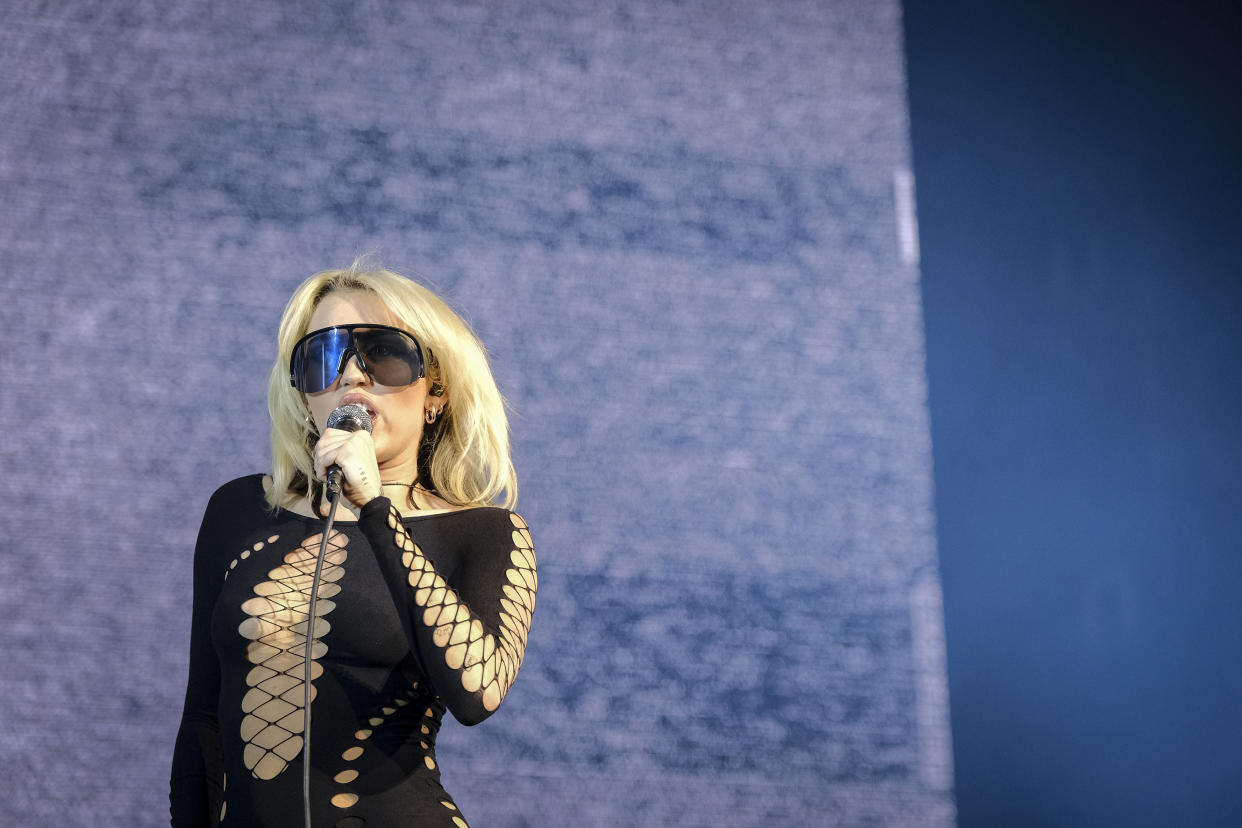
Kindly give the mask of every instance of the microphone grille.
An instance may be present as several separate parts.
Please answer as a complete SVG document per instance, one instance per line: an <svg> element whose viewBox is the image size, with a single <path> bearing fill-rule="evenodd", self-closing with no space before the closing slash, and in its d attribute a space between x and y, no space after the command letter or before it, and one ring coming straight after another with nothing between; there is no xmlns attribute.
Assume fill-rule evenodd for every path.
<svg viewBox="0 0 1242 828"><path fill-rule="evenodd" d="M350 432L359 430L372 431L373 422L365 407L356 403L352 403L338 407L331 412L326 423L326 428L334 428Z"/></svg>

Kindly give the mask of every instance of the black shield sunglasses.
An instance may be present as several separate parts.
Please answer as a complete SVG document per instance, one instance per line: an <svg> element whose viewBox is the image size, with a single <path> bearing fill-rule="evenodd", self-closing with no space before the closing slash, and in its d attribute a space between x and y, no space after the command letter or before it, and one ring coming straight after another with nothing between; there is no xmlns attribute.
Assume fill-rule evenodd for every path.
<svg viewBox="0 0 1242 828"><path fill-rule="evenodd" d="M391 387L402 387L412 384L426 375L423 351L416 339L406 331L390 326L366 324L351 324L326 328L308 333L296 343L290 356L290 381L292 386L304 393L317 393L331 387L337 381L351 355L357 358L360 367L375 383Z"/></svg>

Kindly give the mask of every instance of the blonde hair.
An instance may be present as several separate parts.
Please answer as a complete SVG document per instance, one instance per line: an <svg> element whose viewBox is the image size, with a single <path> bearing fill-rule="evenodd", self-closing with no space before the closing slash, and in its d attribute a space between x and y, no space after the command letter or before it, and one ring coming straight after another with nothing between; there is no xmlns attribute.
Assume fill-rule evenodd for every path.
<svg viewBox="0 0 1242 828"><path fill-rule="evenodd" d="M289 505L303 495L314 502L321 490L313 469L313 449L319 437L304 394L291 387L289 357L296 342L305 335L311 318L322 299L334 291L357 290L375 295L423 347L428 367L428 382L437 381L448 391L447 403L435 426L424 429L424 447L431 455L425 466L420 456L420 483L451 503L461 505L496 503L512 509L517 499L517 480L510 454L507 418L503 399L492 375L484 348L469 326L441 299L426 288L398 274L358 260L348 269L323 271L305 280L295 291L283 313L278 334L278 350L268 383L268 405L271 418L272 485L265 498L273 508ZM432 480L421 480L425 468Z"/></svg>

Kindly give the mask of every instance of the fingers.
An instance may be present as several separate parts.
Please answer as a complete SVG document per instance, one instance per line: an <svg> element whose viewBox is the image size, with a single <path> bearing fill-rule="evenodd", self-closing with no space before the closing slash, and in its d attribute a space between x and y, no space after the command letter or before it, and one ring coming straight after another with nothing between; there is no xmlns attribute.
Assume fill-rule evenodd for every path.
<svg viewBox="0 0 1242 828"><path fill-rule="evenodd" d="M314 449L314 470L317 478L324 481L328 467L335 465L341 467L343 478L343 490L347 498L359 507L380 494L379 475L373 440L367 431L348 432L336 429L326 429Z"/></svg>
<svg viewBox="0 0 1242 828"><path fill-rule="evenodd" d="M315 448L314 455L314 468L316 477L322 481L326 476L326 469L333 464L344 466L341 462L342 458L348 462L351 456L356 453L361 446L355 445L363 439L355 440L356 436L360 434L369 442L370 435L365 432L347 432L337 429L325 429ZM374 454L373 445L369 450Z"/></svg>

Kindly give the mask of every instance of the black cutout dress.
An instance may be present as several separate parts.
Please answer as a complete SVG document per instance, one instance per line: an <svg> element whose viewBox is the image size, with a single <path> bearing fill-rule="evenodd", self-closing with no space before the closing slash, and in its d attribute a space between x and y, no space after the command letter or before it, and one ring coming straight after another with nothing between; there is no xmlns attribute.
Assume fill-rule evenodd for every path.
<svg viewBox="0 0 1242 828"><path fill-rule="evenodd" d="M315 826L466 826L465 819L441 785L434 744L445 709L469 726L492 714L509 689L522 660L536 593L535 559L526 523L514 513L494 506L403 518L385 497L366 504L357 523L337 523L328 542L311 633L312 668L311 811ZM189 681L173 759L170 799L173 826L242 826L284 828L302 825L303 675L309 593L323 522L281 509L272 514L263 498L262 475L252 475L222 486L209 501L195 550Z"/></svg>

